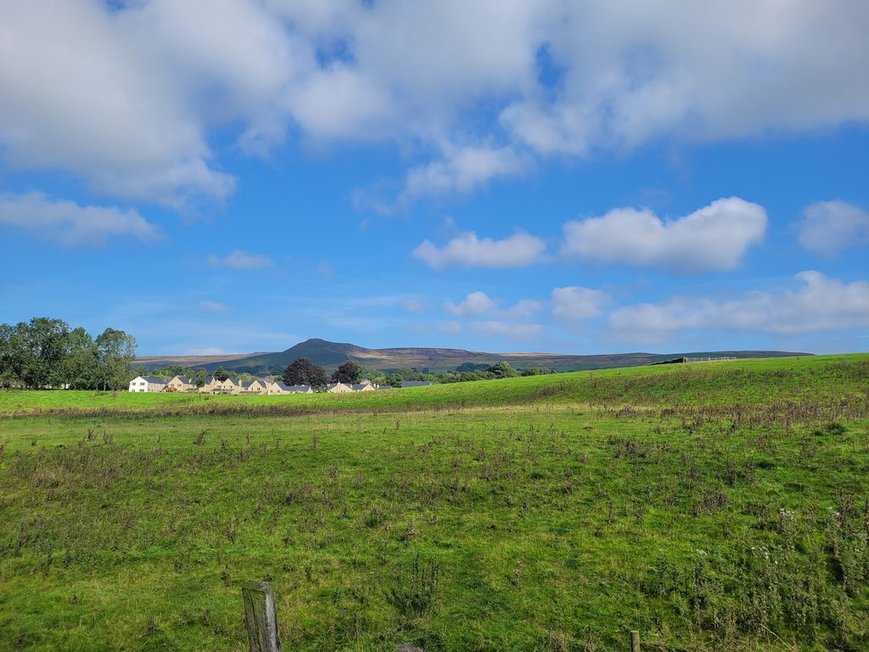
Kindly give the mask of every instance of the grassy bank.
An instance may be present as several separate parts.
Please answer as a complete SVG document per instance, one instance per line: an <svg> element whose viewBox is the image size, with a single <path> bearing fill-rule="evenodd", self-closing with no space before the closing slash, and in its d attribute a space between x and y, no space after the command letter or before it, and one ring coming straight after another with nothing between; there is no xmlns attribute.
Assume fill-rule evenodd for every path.
<svg viewBox="0 0 869 652"><path fill-rule="evenodd" d="M399 641L414 641L427 650L626 649L626 630L641 629L645 649L862 649L867 639L869 496L869 356L718 363L546 376L348 396L197 397L56 392L0 393L0 570L0 649L239 650L245 646L239 586L248 579L272 578L285 649L392 650Z"/></svg>

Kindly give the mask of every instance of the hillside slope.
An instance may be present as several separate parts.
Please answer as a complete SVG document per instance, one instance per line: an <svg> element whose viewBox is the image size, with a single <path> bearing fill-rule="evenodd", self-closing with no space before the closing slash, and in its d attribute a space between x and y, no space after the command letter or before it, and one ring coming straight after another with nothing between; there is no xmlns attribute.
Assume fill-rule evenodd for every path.
<svg viewBox="0 0 869 652"><path fill-rule="evenodd" d="M639 352L618 354L574 355L543 353L495 353L472 351L461 349L413 347L371 349L348 343L338 343L312 337L281 352L226 356L222 358L209 356L196 360L192 357L141 357L136 360L149 369L172 364L193 367L204 367L211 371L220 367L227 369L260 373L283 369L296 358L306 358L331 370L346 360L354 360L365 367L384 371L411 368L435 373L454 370L462 364L490 365L503 360L518 369L538 367L567 371L637 366L654 363L680 356L703 357L767 358L810 354L775 351L739 351L689 352L660 354Z"/></svg>

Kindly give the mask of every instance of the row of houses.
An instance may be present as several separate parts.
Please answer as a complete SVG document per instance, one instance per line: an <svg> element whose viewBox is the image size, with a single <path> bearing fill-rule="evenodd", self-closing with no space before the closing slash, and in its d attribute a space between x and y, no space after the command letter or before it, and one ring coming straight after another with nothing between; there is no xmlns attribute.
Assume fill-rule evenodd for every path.
<svg viewBox="0 0 869 652"><path fill-rule="evenodd" d="M129 383L129 392L172 392L226 394L248 394L271 395L310 393L314 391L310 385L288 385L281 381L258 378L242 381L230 379L220 380L212 376L205 378L203 386L197 386L193 378L176 375L170 379L153 376L138 376ZM327 385L326 392L337 393L363 391L373 391L381 388L364 379L360 384L334 383Z"/></svg>

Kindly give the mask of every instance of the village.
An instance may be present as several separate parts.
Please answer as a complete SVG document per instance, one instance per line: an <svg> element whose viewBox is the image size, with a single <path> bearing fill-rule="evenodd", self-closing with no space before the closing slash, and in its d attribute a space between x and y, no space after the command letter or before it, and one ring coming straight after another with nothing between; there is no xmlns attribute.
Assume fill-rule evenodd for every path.
<svg viewBox="0 0 869 652"><path fill-rule="evenodd" d="M140 375L129 382L129 392L168 393L187 393L270 395L303 394L314 393L321 390L310 385L288 385L279 378L252 378L248 380L239 380L228 378L221 380L214 376L209 376L204 379L204 384L198 386L194 378L178 375L170 378ZM326 385L322 391L329 393L345 393L393 389L392 385L377 385L368 380L362 380L358 383L333 382ZM401 388L432 385L427 381L402 381Z"/></svg>

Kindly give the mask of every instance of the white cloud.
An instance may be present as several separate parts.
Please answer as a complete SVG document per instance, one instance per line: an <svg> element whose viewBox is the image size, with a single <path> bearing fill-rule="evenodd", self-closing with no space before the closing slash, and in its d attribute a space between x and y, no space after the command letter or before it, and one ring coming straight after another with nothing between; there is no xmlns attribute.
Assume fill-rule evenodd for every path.
<svg viewBox="0 0 869 652"><path fill-rule="evenodd" d="M621 2L573 3L552 12L544 34L551 64L564 70L556 94L528 93L510 103L502 113L502 123L520 140L541 153L585 154L594 147L630 148L662 135L678 134L680 139L700 141L744 137L768 131L799 130L869 118L869 81L861 77L861 62L869 58L869 44L863 36L869 16L869 7L859 0L847 0L834 6L817 0L776 1L764 0L736 12L726 0L687 4L679 0L650 3L637 0Z"/></svg>
<svg viewBox="0 0 869 652"><path fill-rule="evenodd" d="M181 76L187 69L184 61L173 62L160 53L167 42L166 34L148 33L138 21L140 14L158 11L158 2L139 9L111 14L96 2L72 3L59 0L36 2L3 2L0 32L0 141L7 165L18 168L69 170L83 178L94 189L104 194L142 199L178 206L192 195L222 198L232 190L233 179L212 165L212 154L207 144L205 119L184 96ZM175 26L189 37L204 21L198 20Z"/></svg>
<svg viewBox="0 0 869 652"><path fill-rule="evenodd" d="M235 250L223 257L213 254L208 257L209 264L214 267L223 267L233 269L257 269L272 268L275 266L272 260L268 256L260 254L253 254L237 250Z"/></svg>
<svg viewBox="0 0 869 652"><path fill-rule="evenodd" d="M497 268L524 267L539 259L545 249L545 244L538 238L521 232L501 240L486 238L480 239L472 231L457 236L440 249L427 239L413 250L413 255L427 263L431 268L442 269L453 267L476 267Z"/></svg>
<svg viewBox="0 0 869 652"><path fill-rule="evenodd" d="M800 224L799 240L803 247L812 251L830 254L837 252L845 248L869 244L869 212L857 206L840 201L824 201L809 205L804 212L804 218Z"/></svg>
<svg viewBox="0 0 869 652"><path fill-rule="evenodd" d="M610 302L610 298L608 294L602 291L588 288L572 286L570 287L557 288L552 291L552 311L555 318L561 321L569 323L597 317L601 315L604 306Z"/></svg>
<svg viewBox="0 0 869 652"><path fill-rule="evenodd" d="M397 145L410 162L402 197L407 200L437 192L467 192L493 178L524 173L549 154L580 156L602 149L624 150L666 136L694 143L739 138L770 132L807 131L869 120L869 78L862 72L869 57L869 4L861 0L759 0L737 12L729 0L686 3L682 0L565 3L559 0L387 2L366 3L331 0L157 0L130 2L111 10L106 2L0 0L0 145L6 167L68 172L98 192L182 207L193 198L225 198L234 188L234 177L222 169L212 145L231 133L242 152L261 153L283 142L288 131L305 139L330 143L373 141Z"/></svg>
<svg viewBox="0 0 869 652"><path fill-rule="evenodd" d="M767 223L766 211L759 205L734 197L717 200L691 214L672 221L663 220L647 209L620 208L612 210L600 217L565 223L565 239L563 252L567 255L604 263L621 263L686 272L716 271L732 269L738 266L747 248L763 239Z"/></svg>
<svg viewBox="0 0 869 652"><path fill-rule="evenodd" d="M122 210L116 207L82 206L72 201L51 200L42 193L33 192L26 194L0 194L0 223L23 229L38 237L68 246L101 246L106 244L109 238L118 237L132 238L141 242L152 242L163 237L160 228L146 220L134 210Z"/></svg>
<svg viewBox="0 0 869 652"><path fill-rule="evenodd" d="M540 324L526 323L518 323L493 320L488 321L473 321L470 325L472 329L478 333L489 336L500 337L504 337L519 341L524 341L533 340L541 336L543 332L543 328Z"/></svg>
<svg viewBox="0 0 869 652"><path fill-rule="evenodd" d="M497 303L482 291L471 292L462 302L455 304L448 301L445 305L445 309L451 314L464 317L478 315L495 310L497 307Z"/></svg>
<svg viewBox="0 0 869 652"><path fill-rule="evenodd" d="M716 331L742 331L780 335L791 335L869 326L869 281L857 281L846 283L814 271L805 271L795 275L800 284L796 289L787 289L775 292L749 292L738 298L718 301L703 297L695 298L679 297L657 304L640 304L615 310L610 316L610 326L616 336L630 341L660 341L673 332L693 330Z"/></svg>
<svg viewBox="0 0 869 652"><path fill-rule="evenodd" d="M406 201L428 194L451 193L467 193L497 177L519 175L528 169L528 164L512 147L467 146L454 149L450 146L439 160L408 170L405 181L405 189L399 201Z"/></svg>

